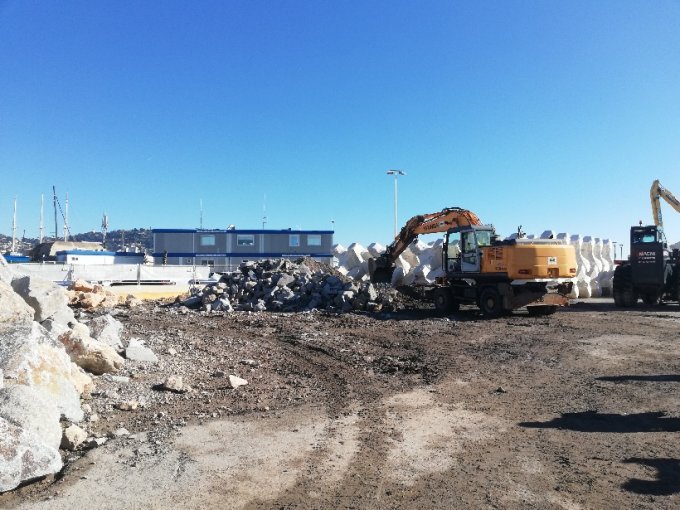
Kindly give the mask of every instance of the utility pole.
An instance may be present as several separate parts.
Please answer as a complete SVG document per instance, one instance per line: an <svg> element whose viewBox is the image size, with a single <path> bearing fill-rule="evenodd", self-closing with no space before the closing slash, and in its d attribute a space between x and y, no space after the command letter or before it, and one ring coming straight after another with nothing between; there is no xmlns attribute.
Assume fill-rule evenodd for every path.
<svg viewBox="0 0 680 510"><path fill-rule="evenodd" d="M404 176L407 174L401 170L388 170L386 174L394 176L394 236L396 239L397 233L397 221L398 212L397 214L398 208L397 204L398 196L398 183L397 185L398 176Z"/></svg>

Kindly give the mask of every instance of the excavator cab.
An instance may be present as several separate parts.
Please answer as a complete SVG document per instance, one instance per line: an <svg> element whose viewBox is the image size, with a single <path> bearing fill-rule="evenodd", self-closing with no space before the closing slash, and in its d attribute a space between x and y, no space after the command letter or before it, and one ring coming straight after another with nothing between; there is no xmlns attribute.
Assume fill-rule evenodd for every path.
<svg viewBox="0 0 680 510"><path fill-rule="evenodd" d="M459 272L468 273L479 273L481 265L481 251L478 249L485 246L491 246L493 242L497 237L492 226L480 225L482 226L469 226L452 228L448 230L445 237L443 253L443 267L446 268L447 273L455 273Z"/></svg>

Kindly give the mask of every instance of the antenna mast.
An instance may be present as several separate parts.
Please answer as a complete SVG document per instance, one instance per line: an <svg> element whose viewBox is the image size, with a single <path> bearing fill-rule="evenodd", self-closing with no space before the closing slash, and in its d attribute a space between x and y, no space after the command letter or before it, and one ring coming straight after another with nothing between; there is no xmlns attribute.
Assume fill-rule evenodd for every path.
<svg viewBox="0 0 680 510"><path fill-rule="evenodd" d="M41 200L40 217L39 238L39 244L42 244L44 239L44 194L41 194Z"/></svg>
<svg viewBox="0 0 680 510"><path fill-rule="evenodd" d="M200 223L199 229L203 230L203 208L202 199L199 200L200 206Z"/></svg>
<svg viewBox="0 0 680 510"><path fill-rule="evenodd" d="M103 215L101 227L102 235L102 245L106 244L105 243L109 225L108 221L108 217L104 211Z"/></svg>
<svg viewBox="0 0 680 510"><path fill-rule="evenodd" d="M262 224L262 228L264 231L267 222L266 209L266 195L265 193L263 200L263 211Z"/></svg>

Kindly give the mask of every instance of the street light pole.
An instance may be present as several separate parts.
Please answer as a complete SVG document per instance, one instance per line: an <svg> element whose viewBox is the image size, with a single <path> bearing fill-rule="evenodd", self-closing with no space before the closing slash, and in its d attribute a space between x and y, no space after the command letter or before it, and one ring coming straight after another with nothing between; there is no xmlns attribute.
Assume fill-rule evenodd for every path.
<svg viewBox="0 0 680 510"><path fill-rule="evenodd" d="M398 186L397 182L398 180L398 176L404 176L407 174L401 170L387 170L387 175L394 175L394 236L396 239L397 233L397 218L398 196Z"/></svg>

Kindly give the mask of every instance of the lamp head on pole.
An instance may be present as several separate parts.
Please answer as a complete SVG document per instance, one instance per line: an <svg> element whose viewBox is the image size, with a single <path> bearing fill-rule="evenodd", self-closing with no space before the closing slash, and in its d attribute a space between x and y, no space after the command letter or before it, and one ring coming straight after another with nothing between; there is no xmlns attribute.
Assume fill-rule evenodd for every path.
<svg viewBox="0 0 680 510"><path fill-rule="evenodd" d="M388 170L386 173L389 175L406 175L406 173L404 171L400 170Z"/></svg>

